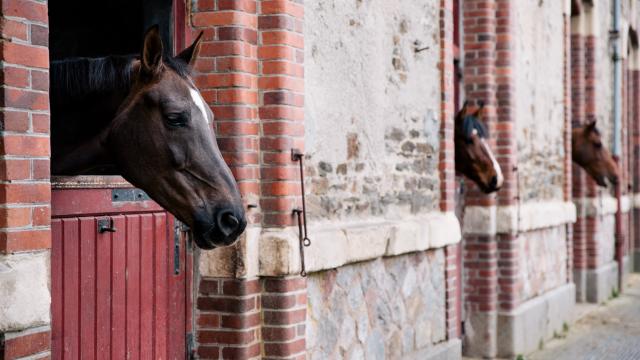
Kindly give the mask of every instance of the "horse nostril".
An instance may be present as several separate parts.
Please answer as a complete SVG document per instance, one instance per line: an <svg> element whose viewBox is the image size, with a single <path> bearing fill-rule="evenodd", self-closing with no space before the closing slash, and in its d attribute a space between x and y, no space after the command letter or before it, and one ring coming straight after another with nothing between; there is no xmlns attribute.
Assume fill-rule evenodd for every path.
<svg viewBox="0 0 640 360"><path fill-rule="evenodd" d="M231 211L224 211L220 216L218 222L218 226L220 230L226 238L238 230L240 223L238 219L234 215Z"/></svg>
<svg viewBox="0 0 640 360"><path fill-rule="evenodd" d="M497 187L497 183L498 181L497 176L493 176L491 179L490 186L490 188L495 189Z"/></svg>

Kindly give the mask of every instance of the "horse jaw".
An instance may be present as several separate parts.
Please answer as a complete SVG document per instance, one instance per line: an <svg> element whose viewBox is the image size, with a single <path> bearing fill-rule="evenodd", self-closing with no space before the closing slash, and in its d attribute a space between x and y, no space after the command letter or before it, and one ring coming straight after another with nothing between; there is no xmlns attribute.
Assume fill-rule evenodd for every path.
<svg viewBox="0 0 640 360"><path fill-rule="evenodd" d="M484 138L481 138L481 144L484 146L487 153L493 165L497 180L496 184L496 188L501 188L503 184L504 180L503 174L501 168L498 163L493 153L490 149Z"/></svg>

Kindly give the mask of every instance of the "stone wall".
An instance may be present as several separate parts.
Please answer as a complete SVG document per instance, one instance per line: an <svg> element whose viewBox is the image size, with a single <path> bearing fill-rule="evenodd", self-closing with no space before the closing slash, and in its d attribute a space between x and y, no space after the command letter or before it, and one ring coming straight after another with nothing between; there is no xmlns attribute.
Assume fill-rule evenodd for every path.
<svg viewBox="0 0 640 360"><path fill-rule="evenodd" d="M564 60L564 37L562 36L564 29L563 9L565 4L561 1L520 1L515 8L515 29L514 40L516 48L515 66L512 70L515 78L516 96L516 120L517 128L519 193L520 201L563 200L564 158L563 132L564 128L564 87L563 82Z"/></svg>
<svg viewBox="0 0 640 360"><path fill-rule="evenodd" d="M308 305L307 346L309 359L336 359L340 358L359 359L398 359L446 340L445 297L445 262L444 249L435 250L359 263L310 275L308 279Z"/></svg>
<svg viewBox="0 0 640 360"><path fill-rule="evenodd" d="M611 43L609 39L609 32L612 28L612 9L611 0L602 0L594 2L595 12L594 27L592 31L596 38L595 57L596 65L596 95L595 99L596 103L596 116L598 127L602 134L603 142L604 146L610 149L613 143L613 79L614 63L612 59Z"/></svg>
<svg viewBox="0 0 640 360"><path fill-rule="evenodd" d="M594 260L598 267L608 264L614 261L615 251L615 214L606 214L608 215L599 216L599 225L596 231L592 236L593 236L597 245L597 258Z"/></svg>
<svg viewBox="0 0 640 360"><path fill-rule="evenodd" d="M359 217L382 216L389 212L417 213L437 209L439 198L438 164L440 115L439 28L439 1L325 0L305 2L305 141L307 160L308 203L310 219L330 220ZM424 52L415 50L429 47Z"/></svg>
<svg viewBox="0 0 640 360"><path fill-rule="evenodd" d="M525 301L544 294L548 291L567 284L567 263L566 226L559 226L534 231L521 234L519 243L520 249L519 253L520 271L520 276L522 283L521 301Z"/></svg>

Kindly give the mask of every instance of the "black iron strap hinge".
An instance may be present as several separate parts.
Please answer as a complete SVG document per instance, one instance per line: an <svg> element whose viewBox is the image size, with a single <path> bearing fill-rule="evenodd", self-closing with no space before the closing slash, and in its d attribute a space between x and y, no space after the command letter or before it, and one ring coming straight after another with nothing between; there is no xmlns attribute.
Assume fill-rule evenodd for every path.
<svg viewBox="0 0 640 360"><path fill-rule="evenodd" d="M301 266L300 275L304 277L307 275L305 267L304 248L311 245L311 241L308 236L307 228L306 207L304 182L303 153L296 149L292 149L291 154L292 161L296 161L299 162L302 209L298 208L293 210L293 215L297 217L297 221L299 230L299 246Z"/></svg>

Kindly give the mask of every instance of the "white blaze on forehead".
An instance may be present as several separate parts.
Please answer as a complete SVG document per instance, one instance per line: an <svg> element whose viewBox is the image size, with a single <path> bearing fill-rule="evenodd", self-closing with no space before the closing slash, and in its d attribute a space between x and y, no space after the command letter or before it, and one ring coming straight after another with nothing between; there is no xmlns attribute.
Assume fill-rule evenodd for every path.
<svg viewBox="0 0 640 360"><path fill-rule="evenodd" d="M202 113L203 118L208 122L206 123L210 123L210 120L207 114L206 107L204 100L198 91L192 88L189 88L190 94L192 99L198 108Z"/></svg>
<svg viewBox="0 0 640 360"><path fill-rule="evenodd" d="M485 139L481 138L481 143L485 148L486 151L492 162L494 169L496 173L497 182L496 185L497 187L501 187L503 183L503 175L500 167L497 161L485 140Z"/></svg>

